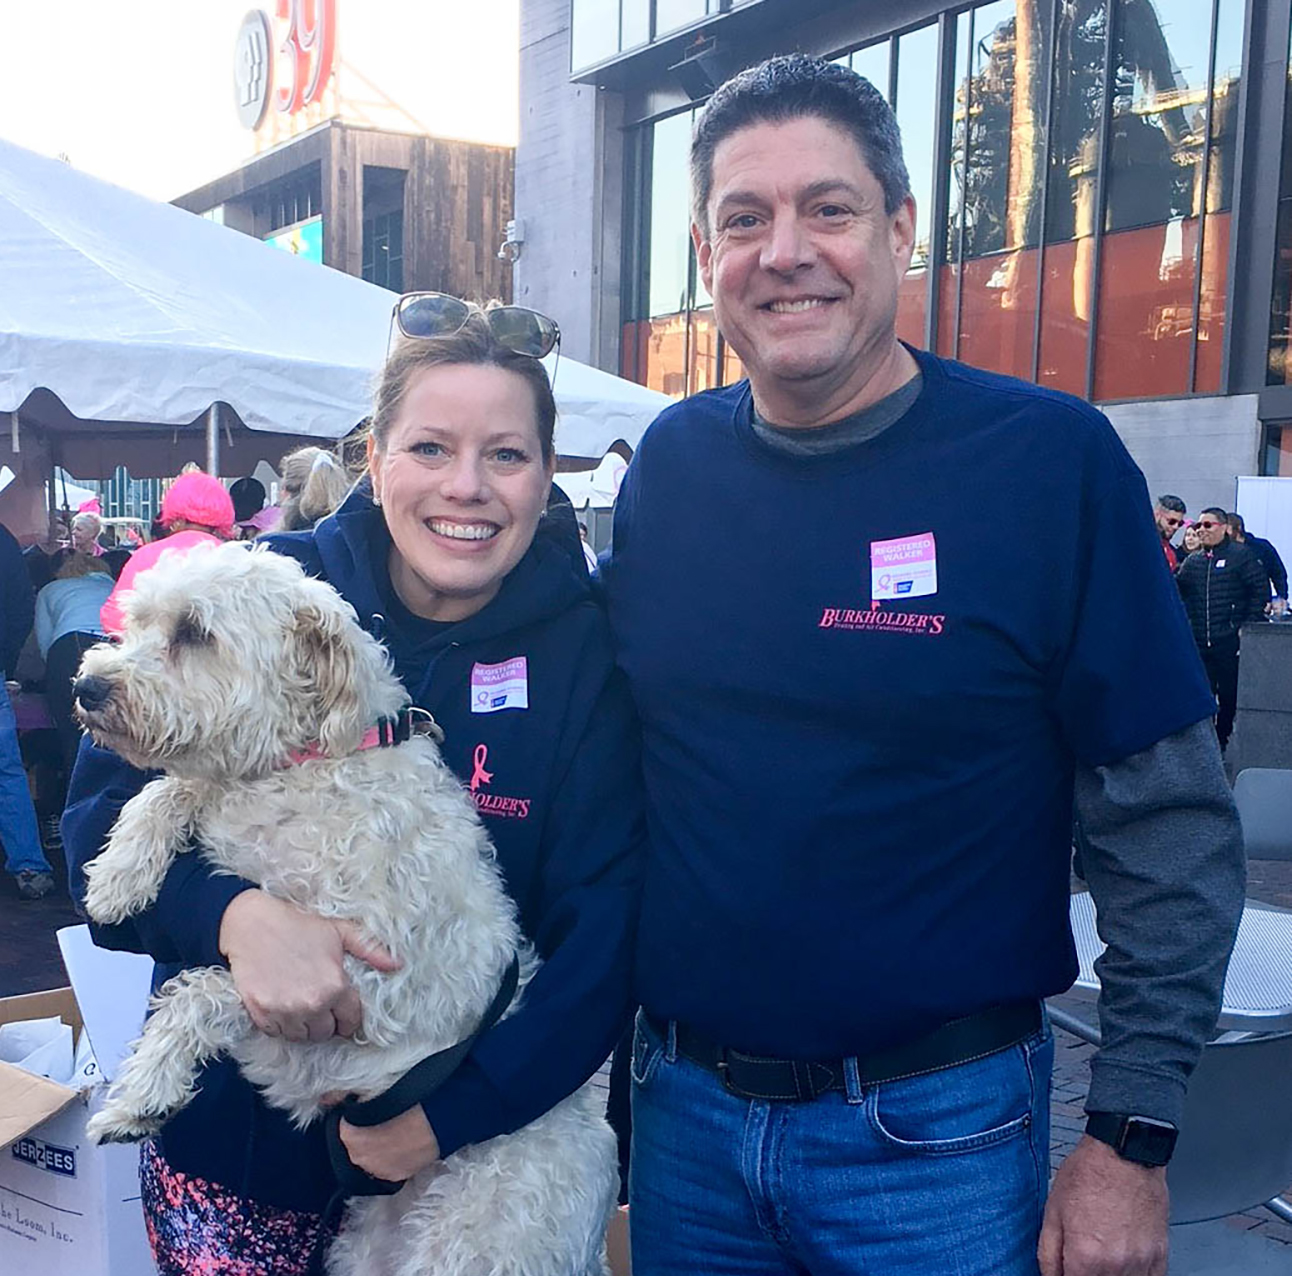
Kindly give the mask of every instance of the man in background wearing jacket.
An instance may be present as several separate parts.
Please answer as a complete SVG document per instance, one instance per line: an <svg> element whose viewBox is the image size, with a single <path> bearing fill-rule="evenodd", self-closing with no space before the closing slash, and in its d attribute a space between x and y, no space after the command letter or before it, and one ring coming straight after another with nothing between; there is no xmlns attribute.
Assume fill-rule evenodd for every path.
<svg viewBox="0 0 1292 1276"><path fill-rule="evenodd" d="M1269 606L1272 615L1279 618L1286 612L1288 601L1288 576L1286 568L1275 546L1267 539L1247 533L1242 515L1231 511L1227 516L1230 536L1232 540L1249 548L1255 553L1266 573L1274 596Z"/></svg>
<svg viewBox="0 0 1292 1276"><path fill-rule="evenodd" d="M1196 643L1218 702L1216 730L1222 751L1227 746L1234 724L1238 682L1239 632L1242 625L1264 621L1269 589L1266 571L1253 550L1231 538L1225 510L1214 507L1203 510L1196 525L1202 549L1185 560L1176 577Z"/></svg>

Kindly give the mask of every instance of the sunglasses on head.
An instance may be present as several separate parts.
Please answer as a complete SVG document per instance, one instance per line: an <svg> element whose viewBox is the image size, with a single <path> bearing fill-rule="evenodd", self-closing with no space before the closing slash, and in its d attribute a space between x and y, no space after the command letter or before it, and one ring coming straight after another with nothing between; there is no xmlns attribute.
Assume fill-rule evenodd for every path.
<svg viewBox="0 0 1292 1276"><path fill-rule="evenodd" d="M395 327L406 338L425 339L451 335L461 330L475 311L482 314L495 341L508 350L540 360L560 345L560 329L555 321L535 310L518 306L500 306L480 311L461 299L437 292L415 292L400 296L392 312L392 339Z"/></svg>

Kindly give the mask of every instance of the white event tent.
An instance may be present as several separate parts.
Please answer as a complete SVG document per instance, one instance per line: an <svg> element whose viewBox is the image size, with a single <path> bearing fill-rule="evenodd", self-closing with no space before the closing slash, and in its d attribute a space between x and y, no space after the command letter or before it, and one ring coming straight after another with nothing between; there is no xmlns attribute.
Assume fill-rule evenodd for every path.
<svg viewBox="0 0 1292 1276"><path fill-rule="evenodd" d="M11 465L32 497L56 464L81 477L105 477L124 464L136 477L172 475L190 459L225 473L245 473L307 439L339 439L367 415L372 379L386 351L393 294L359 279L310 263L193 214L112 185L0 140L0 463ZM669 400L651 390L561 357L554 387L560 413L558 448L563 456L596 462L618 442L634 449L648 423ZM6 523L18 512L8 491L0 496Z"/></svg>

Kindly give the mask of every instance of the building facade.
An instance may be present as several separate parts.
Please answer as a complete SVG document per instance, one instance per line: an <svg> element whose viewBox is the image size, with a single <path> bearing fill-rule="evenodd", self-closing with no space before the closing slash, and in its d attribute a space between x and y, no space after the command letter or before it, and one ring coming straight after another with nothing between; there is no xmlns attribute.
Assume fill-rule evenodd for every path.
<svg viewBox="0 0 1292 1276"><path fill-rule="evenodd" d="M513 149L408 133L366 129L331 118L254 158L241 167L173 200L178 206L396 292L431 289L465 297L510 300L511 270L498 253L512 215Z"/></svg>
<svg viewBox="0 0 1292 1276"><path fill-rule="evenodd" d="M570 352L676 396L739 378L739 361L718 335L689 240L687 152L693 113L728 74L774 53L800 49L849 64L889 96L901 127L918 215L916 253L899 300L898 333L914 345L1087 398L1107 410L1156 491L1178 491L1190 505L1233 503L1235 474L1292 474L1292 20L1286 0L896 0L523 0L520 129L516 174L517 209L528 238L514 271L517 296L551 310L581 343Z"/></svg>

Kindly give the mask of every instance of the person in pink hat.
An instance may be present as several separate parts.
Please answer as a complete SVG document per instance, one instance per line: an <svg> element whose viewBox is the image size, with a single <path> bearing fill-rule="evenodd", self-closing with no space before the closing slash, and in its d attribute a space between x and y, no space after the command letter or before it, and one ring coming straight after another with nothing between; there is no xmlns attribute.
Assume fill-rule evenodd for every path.
<svg viewBox="0 0 1292 1276"><path fill-rule="evenodd" d="M122 596L131 590L138 575L154 565L163 553L185 553L196 545L204 543L218 543L232 538L235 518L232 499L220 480L199 471L181 474L171 485L163 498L159 521L166 529L165 537L151 542L133 553L123 568L115 587L100 611L101 626L108 635L119 636L124 628L124 616L121 606Z"/></svg>

